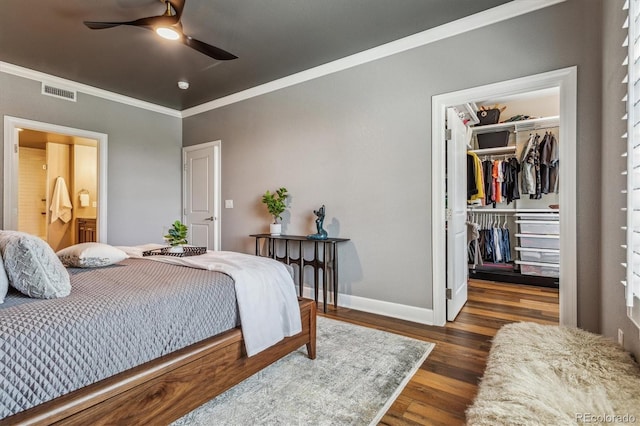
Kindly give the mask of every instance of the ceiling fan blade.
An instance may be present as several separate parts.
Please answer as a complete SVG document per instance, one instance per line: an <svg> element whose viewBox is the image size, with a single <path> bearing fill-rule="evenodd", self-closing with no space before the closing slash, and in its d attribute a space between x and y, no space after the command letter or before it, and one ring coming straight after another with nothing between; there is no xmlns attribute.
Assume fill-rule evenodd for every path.
<svg viewBox="0 0 640 426"><path fill-rule="evenodd" d="M214 59L219 60L231 60L236 59L238 57L224 50L195 39L184 34L181 39L182 43Z"/></svg>
<svg viewBox="0 0 640 426"><path fill-rule="evenodd" d="M157 16L142 18L133 21L117 22L84 21L84 24L91 29L102 29L111 28L122 25L148 27L164 26L169 27L177 24L180 20L184 6L185 0L164 0L167 8L164 14ZM171 7L174 10L172 15Z"/></svg>
<svg viewBox="0 0 640 426"><path fill-rule="evenodd" d="M127 23L117 22L102 22L88 21L84 21L85 26L93 30L110 28L122 25L124 25Z"/></svg>
<svg viewBox="0 0 640 426"><path fill-rule="evenodd" d="M153 17L141 18L133 21L119 22L108 22L86 21L83 22L89 29L105 29L123 25L132 26L150 27L159 26L170 26L174 25L179 21L179 17L177 15L171 16L162 15Z"/></svg>

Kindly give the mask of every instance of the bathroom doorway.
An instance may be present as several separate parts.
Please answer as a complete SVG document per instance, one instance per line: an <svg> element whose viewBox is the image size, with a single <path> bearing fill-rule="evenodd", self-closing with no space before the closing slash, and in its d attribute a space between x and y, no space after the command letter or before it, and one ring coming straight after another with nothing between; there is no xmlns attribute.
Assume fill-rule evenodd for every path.
<svg viewBox="0 0 640 426"><path fill-rule="evenodd" d="M5 117L5 142L4 229L17 230L38 236L47 242L56 251L77 243L105 240L107 226L100 219L104 217L106 198L105 164L106 160L106 135L42 123Z"/></svg>
<svg viewBox="0 0 640 426"><path fill-rule="evenodd" d="M61 134L23 129L19 134L18 156L19 160L18 205L19 213L17 230L39 236L50 244L55 251L77 243L96 241L97 232L85 231L87 223L95 225L97 214L97 143L95 139L80 138Z"/></svg>

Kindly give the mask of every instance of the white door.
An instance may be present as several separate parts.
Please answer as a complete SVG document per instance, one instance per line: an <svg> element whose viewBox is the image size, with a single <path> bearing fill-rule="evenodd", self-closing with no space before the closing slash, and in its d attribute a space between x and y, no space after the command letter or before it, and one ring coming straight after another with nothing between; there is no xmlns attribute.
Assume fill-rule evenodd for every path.
<svg viewBox="0 0 640 426"><path fill-rule="evenodd" d="M221 147L220 141L207 143L183 148L184 174L183 182L184 196L183 221L189 228L188 239L190 245L206 247L210 250L220 250L220 151Z"/></svg>
<svg viewBox="0 0 640 426"><path fill-rule="evenodd" d="M466 190L466 127L453 108L447 108L447 127L451 135L446 147L447 151L447 243L447 321L453 321L467 300L468 263L467 259Z"/></svg>

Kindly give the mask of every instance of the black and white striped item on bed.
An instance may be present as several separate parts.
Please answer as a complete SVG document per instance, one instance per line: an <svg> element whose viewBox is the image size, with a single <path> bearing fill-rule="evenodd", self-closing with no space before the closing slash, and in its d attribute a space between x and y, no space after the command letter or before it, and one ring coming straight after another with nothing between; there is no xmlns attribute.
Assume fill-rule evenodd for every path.
<svg viewBox="0 0 640 426"><path fill-rule="evenodd" d="M0 419L8 416L189 345L237 326L239 321L233 280L226 274L135 259L127 259L119 264L97 269L68 269L72 285L71 294L63 299L33 300L11 289L4 304L0 305L0 371L2 376L0 394Z"/></svg>

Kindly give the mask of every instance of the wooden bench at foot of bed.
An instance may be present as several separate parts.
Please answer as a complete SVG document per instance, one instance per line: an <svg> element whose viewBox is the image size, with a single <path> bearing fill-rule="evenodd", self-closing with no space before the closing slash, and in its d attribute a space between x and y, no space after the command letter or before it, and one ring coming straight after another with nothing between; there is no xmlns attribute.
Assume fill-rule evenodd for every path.
<svg viewBox="0 0 640 426"><path fill-rule="evenodd" d="M165 424L175 420L305 344L310 359L316 359L316 304L310 299L299 299L302 322L302 333L286 338L277 344L251 357L246 356L241 330L237 328L213 337L116 375L0 421L0 425L32 424L37 425L46 425L59 422L70 425L125 424Z"/></svg>

